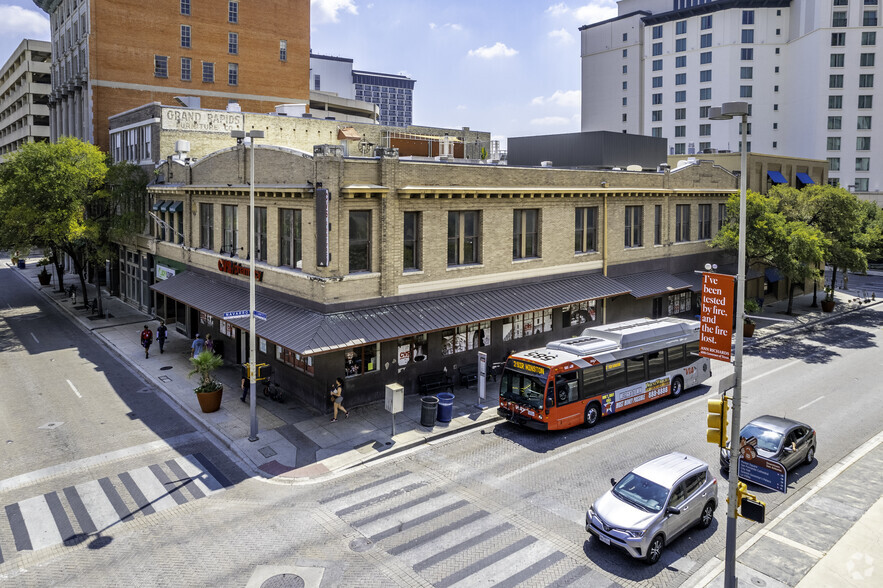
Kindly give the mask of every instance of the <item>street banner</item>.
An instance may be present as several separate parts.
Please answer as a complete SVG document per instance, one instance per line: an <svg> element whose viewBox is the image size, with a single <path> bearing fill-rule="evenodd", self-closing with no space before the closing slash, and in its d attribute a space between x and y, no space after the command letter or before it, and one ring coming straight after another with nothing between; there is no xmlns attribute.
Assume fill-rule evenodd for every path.
<svg viewBox="0 0 883 588"><path fill-rule="evenodd" d="M735 276L704 272L703 276L700 321L700 346L699 355L705 357L729 362L731 358L732 316L735 280Z"/></svg>

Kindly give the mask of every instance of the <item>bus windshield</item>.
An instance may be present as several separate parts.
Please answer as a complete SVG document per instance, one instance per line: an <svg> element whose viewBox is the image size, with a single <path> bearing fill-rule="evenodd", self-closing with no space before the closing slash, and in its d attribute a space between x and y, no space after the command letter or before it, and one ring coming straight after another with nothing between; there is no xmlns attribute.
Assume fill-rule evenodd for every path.
<svg viewBox="0 0 883 588"><path fill-rule="evenodd" d="M545 386L545 382L537 377L529 375L517 373L507 369L504 372L501 378L500 397L527 406L537 409L542 409Z"/></svg>

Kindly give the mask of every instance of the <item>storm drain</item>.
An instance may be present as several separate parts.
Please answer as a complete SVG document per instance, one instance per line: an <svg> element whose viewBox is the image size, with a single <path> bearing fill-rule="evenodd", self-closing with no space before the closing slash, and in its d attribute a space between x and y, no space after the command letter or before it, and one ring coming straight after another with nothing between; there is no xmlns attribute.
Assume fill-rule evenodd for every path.
<svg viewBox="0 0 883 588"><path fill-rule="evenodd" d="M295 574L281 574L270 577L261 584L261 588L305 588L305 581L299 576Z"/></svg>

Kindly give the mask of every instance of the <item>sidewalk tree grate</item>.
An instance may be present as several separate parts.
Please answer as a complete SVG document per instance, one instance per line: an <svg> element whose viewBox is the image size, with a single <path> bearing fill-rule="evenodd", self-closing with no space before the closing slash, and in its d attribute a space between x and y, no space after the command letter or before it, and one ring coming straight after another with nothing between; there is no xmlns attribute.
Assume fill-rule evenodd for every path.
<svg viewBox="0 0 883 588"><path fill-rule="evenodd" d="M349 545L350 549L355 552L359 553L364 552L369 550L373 547L373 543L370 539L362 537L352 540Z"/></svg>
<svg viewBox="0 0 883 588"><path fill-rule="evenodd" d="M295 574L280 574L270 577L261 584L261 588L305 588L306 585L304 579Z"/></svg>

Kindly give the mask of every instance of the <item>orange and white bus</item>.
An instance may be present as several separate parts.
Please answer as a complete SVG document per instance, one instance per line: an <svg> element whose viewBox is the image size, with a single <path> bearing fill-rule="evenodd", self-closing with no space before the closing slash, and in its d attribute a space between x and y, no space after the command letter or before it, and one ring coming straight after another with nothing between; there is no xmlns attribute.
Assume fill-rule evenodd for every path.
<svg viewBox="0 0 883 588"><path fill-rule="evenodd" d="M498 414L513 422L541 430L565 429L578 425L594 426L602 416L608 416L664 396L678 397L685 389L701 384L711 376L710 360L699 356L699 321L668 317L660 319L641 319L587 328L577 337L548 343L546 347L512 354L508 359L501 378Z"/></svg>

